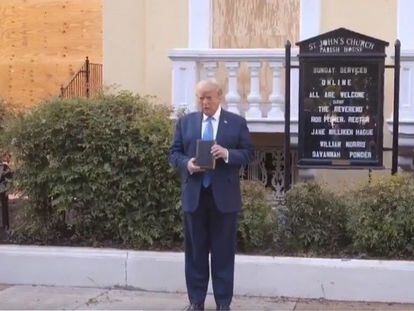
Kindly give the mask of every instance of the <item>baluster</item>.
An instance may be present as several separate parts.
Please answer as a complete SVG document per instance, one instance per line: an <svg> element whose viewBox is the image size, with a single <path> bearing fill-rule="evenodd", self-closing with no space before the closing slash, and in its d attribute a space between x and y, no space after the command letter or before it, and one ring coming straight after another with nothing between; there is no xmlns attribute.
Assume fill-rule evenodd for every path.
<svg viewBox="0 0 414 311"><path fill-rule="evenodd" d="M414 65L410 65L410 63L406 61L402 61L400 67L401 67L400 72L400 100L399 115L399 119L402 120L410 119L413 114L414 110L414 97L411 95L414 88L414 80L413 82L412 77L414 70Z"/></svg>
<svg viewBox="0 0 414 311"><path fill-rule="evenodd" d="M291 90L290 94L291 98L291 121L298 121L299 101L298 95L299 87L299 69L295 68L291 70ZM292 65L298 65L297 61L296 63L292 63Z"/></svg>
<svg viewBox="0 0 414 311"><path fill-rule="evenodd" d="M195 61L174 61L172 71L172 98L174 113L180 112L182 110L188 112L195 111L197 110L197 106L195 101L194 90L196 83L196 71L197 67Z"/></svg>
<svg viewBox="0 0 414 311"><path fill-rule="evenodd" d="M204 75L203 79L211 79L215 78L215 75L217 66L217 62L213 61L209 61L211 62L205 62L201 63L203 64L204 71Z"/></svg>
<svg viewBox="0 0 414 311"><path fill-rule="evenodd" d="M237 90L237 71L239 67L239 62L225 62L225 65L228 71L228 91L225 97L225 99L227 103L227 110L236 114L240 115L240 111L238 106L241 100L241 98Z"/></svg>
<svg viewBox="0 0 414 311"><path fill-rule="evenodd" d="M259 85L259 74L261 63L259 62L248 62L248 66L250 70L250 92L247 98L249 105L248 109L246 112L246 117L251 118L262 118L262 112L260 108L261 95Z"/></svg>
<svg viewBox="0 0 414 311"><path fill-rule="evenodd" d="M272 71L272 92L269 97L269 100L271 104L271 108L268 112L267 118L273 119L284 120L284 115L283 108L284 98L281 92L281 76L282 62L269 62L269 66Z"/></svg>

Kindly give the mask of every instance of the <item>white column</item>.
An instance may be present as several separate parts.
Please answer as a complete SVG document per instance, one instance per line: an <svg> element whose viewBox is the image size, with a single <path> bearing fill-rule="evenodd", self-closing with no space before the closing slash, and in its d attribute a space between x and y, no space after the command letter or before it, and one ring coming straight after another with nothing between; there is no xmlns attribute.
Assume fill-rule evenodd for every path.
<svg viewBox="0 0 414 311"><path fill-rule="evenodd" d="M414 143L414 35L413 37L414 21L413 15L414 9L414 1L410 0L398 0L397 27L397 37L401 42L400 85L400 95L399 118L400 122L399 127L399 142L400 150L410 148L405 152L399 155L399 166L405 169L413 170L412 163L413 159L408 150L412 150ZM392 133L393 116L387 121L390 130Z"/></svg>
<svg viewBox="0 0 414 311"><path fill-rule="evenodd" d="M195 61L173 61L172 76L172 102L175 115L176 114L182 112L189 112L198 110L195 100L195 95L194 91L197 79L196 78L197 67Z"/></svg>
<svg viewBox="0 0 414 311"><path fill-rule="evenodd" d="M300 0L300 40L302 40L319 35L320 34L321 12L321 0Z"/></svg>
<svg viewBox="0 0 414 311"><path fill-rule="evenodd" d="M239 102L240 104L241 98L237 89L237 71L239 67L239 62L225 62L225 65L228 71L228 91L225 97L225 99L227 103L227 110L229 111L240 115Z"/></svg>
<svg viewBox="0 0 414 311"><path fill-rule="evenodd" d="M211 47L211 33L212 17L211 19L212 5L211 0L188 0L189 6L189 13L188 33L189 37L188 42L188 47L195 49L207 49Z"/></svg>
<svg viewBox="0 0 414 311"><path fill-rule="evenodd" d="M398 38L401 42L401 58L400 81L400 106L399 115L400 121L414 123L414 95L413 97L414 87L414 37L413 33L414 25L414 20L413 16L414 10L414 1L410 0L398 0L398 9L397 34ZM402 127L401 123L399 127Z"/></svg>
<svg viewBox="0 0 414 311"><path fill-rule="evenodd" d="M291 68L291 90L290 94L291 100L291 110L290 114L291 116L291 121L298 121L299 101L299 93L298 95L299 89L299 70L296 68ZM298 63L297 62L293 63L292 61L292 65L298 65Z"/></svg>
<svg viewBox="0 0 414 311"><path fill-rule="evenodd" d="M281 92L281 70L284 65L280 62L269 62L269 66L272 71L272 92L269 97L269 100L271 104L271 108L268 113L267 118L271 119L284 120L284 111L283 106L284 100L283 96Z"/></svg>
<svg viewBox="0 0 414 311"><path fill-rule="evenodd" d="M414 12L414 1L410 0L398 0L398 9L397 34L398 38L401 42L402 46L402 50L414 49L414 37L413 33L414 25L414 20L413 16Z"/></svg>
<svg viewBox="0 0 414 311"><path fill-rule="evenodd" d="M408 57L402 57L401 63L400 74L400 104L399 115L400 121L406 121L414 123L414 98L413 94L414 90L414 52L412 58L412 60Z"/></svg>
<svg viewBox="0 0 414 311"><path fill-rule="evenodd" d="M204 70L203 79L210 79L215 78L215 75L217 67L217 62L215 61L210 61L208 62L204 62L202 63Z"/></svg>
<svg viewBox="0 0 414 311"><path fill-rule="evenodd" d="M248 118L262 118L262 113L260 109L261 96L260 92L259 77L259 73L261 66L261 62L248 62L248 67L250 70L250 92L247 99L249 105L245 115Z"/></svg>

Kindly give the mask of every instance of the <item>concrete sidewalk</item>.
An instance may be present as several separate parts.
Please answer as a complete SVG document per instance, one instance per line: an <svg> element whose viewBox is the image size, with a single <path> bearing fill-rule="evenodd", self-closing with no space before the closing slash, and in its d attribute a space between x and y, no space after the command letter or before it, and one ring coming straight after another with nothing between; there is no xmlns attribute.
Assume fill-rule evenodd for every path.
<svg viewBox="0 0 414 311"><path fill-rule="evenodd" d="M29 309L48 310L68 309L75 310L181 310L186 306L187 298L185 294L179 293L164 293L122 289L105 289L97 288L65 287L18 285L0 285L0 310L25 310ZM330 310L414 310L414 304L346 302L321 300L276 298L235 296L232 305L232 310ZM206 302L206 308L214 310L215 306L213 297L209 295Z"/></svg>
<svg viewBox="0 0 414 311"><path fill-rule="evenodd" d="M414 305L414 261L395 261L316 258L280 257L236 255L235 272L235 295L265 297L286 297L348 301L409 303ZM132 288L150 292L186 293L183 253L71 247L28 246L14 245L0 245L0 284L39 285L65 287L120 288ZM209 292L213 293L210 285Z"/></svg>

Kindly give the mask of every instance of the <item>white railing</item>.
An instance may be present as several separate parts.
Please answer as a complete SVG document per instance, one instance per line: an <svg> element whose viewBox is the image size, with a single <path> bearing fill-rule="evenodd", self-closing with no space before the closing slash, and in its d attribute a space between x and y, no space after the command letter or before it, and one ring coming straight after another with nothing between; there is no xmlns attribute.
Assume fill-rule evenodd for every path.
<svg viewBox="0 0 414 311"><path fill-rule="evenodd" d="M399 109L399 142L400 146L414 147L414 50L401 50L400 79L400 86ZM392 127L393 121L392 116L387 121L389 130L392 132Z"/></svg>
<svg viewBox="0 0 414 311"><path fill-rule="evenodd" d="M284 132L284 107L285 103L284 84L284 73L285 53L284 49L206 49L202 50L186 49L175 49L170 51L169 56L172 61L172 102L174 110L197 111L198 107L196 103L194 90L197 82L202 79L215 77L225 82L225 101L224 106L228 110L245 117L252 132ZM291 69L291 129L293 133L297 132L298 108L298 82L299 74L297 69ZM297 63L297 50L293 49L292 65ZM247 72L249 77L248 81L242 81L241 72ZM248 90L246 94L240 94L239 89ZM266 91L263 86L268 86Z"/></svg>
<svg viewBox="0 0 414 311"><path fill-rule="evenodd" d="M414 147L414 50L402 50L401 53L400 75L399 106L399 135L398 139L399 143L399 157L398 162L400 167L404 170L414 170L413 153L412 151ZM392 134L393 130L393 118L392 115L387 120L388 129Z"/></svg>

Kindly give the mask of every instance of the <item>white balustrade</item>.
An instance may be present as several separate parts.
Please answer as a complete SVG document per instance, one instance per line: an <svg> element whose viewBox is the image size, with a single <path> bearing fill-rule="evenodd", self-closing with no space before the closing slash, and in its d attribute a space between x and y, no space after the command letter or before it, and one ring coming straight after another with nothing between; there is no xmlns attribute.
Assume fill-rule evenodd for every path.
<svg viewBox="0 0 414 311"><path fill-rule="evenodd" d="M283 106L284 102L284 97L281 92L281 71L283 64L280 62L269 62L269 66L272 71L272 92L269 97L269 100L271 104L271 107L267 114L267 118L271 119L280 120L284 120L284 110Z"/></svg>
<svg viewBox="0 0 414 311"><path fill-rule="evenodd" d="M176 61L173 63L172 74L172 99L173 109L175 113L179 113L179 111L193 111L197 110L195 102L194 89L197 82L196 75L196 67L197 65L195 61Z"/></svg>
<svg viewBox="0 0 414 311"><path fill-rule="evenodd" d="M400 99L399 120L407 122L414 123L414 60L414 51L412 51L411 55L408 54L402 55L401 59L400 72Z"/></svg>
<svg viewBox="0 0 414 311"><path fill-rule="evenodd" d="M403 170L414 171L414 166L412 152L414 145L414 49L401 50L400 76L399 105L399 124L398 131L399 129L398 141L399 147L398 166ZM393 133L393 112L387 120L388 129L390 133Z"/></svg>
<svg viewBox="0 0 414 311"><path fill-rule="evenodd" d="M262 118L262 112L260 108L260 104L261 98L259 80L259 74L261 63L259 62L248 62L248 67L250 70L250 92L247 98L249 104L248 108L246 112L246 118Z"/></svg>
<svg viewBox="0 0 414 311"><path fill-rule="evenodd" d="M210 62L203 62L204 74L203 78L206 79L210 79L215 78L215 76L217 68L217 62L213 61L208 61Z"/></svg>
<svg viewBox="0 0 414 311"><path fill-rule="evenodd" d="M290 106L291 125L290 130L294 133L298 133L298 129L299 101L299 72L298 68L291 68L291 75L290 90L290 94L291 100L290 98L291 108ZM292 61L292 65L298 65L298 62L296 62Z"/></svg>
<svg viewBox="0 0 414 311"><path fill-rule="evenodd" d="M169 56L172 61L172 102L175 112L184 108L188 111L194 111L198 109L195 100L194 90L197 80L218 77L220 81L227 80L227 91L225 95L225 103L228 110L237 114L245 116L251 131L256 132L284 132L284 90L283 86L284 76L284 59L285 53L284 49L175 49L170 51ZM298 108L298 69L292 69L291 76L291 112L292 132L297 131ZM240 86L242 79L238 76L241 64L246 64L250 71L250 91L245 102L238 90L246 89L245 85ZM272 87L271 92L268 98L261 92L260 85L268 85ZM268 75L260 75L261 67L270 68L272 75L268 82L261 79L269 79ZM292 49L292 64L297 61L297 49ZM218 63L223 63L225 68L218 70Z"/></svg>
<svg viewBox="0 0 414 311"><path fill-rule="evenodd" d="M239 68L239 62L226 62L225 65L228 71L228 91L225 97L227 104L227 110L234 113L239 114L240 114L240 110L239 110L238 106L241 100L240 96L237 89L237 72Z"/></svg>
<svg viewBox="0 0 414 311"><path fill-rule="evenodd" d="M414 146L414 49L412 50L401 50L400 77L400 83L399 112L399 147L408 147L412 149ZM393 133L393 116L391 115L387 122L389 131ZM410 153L410 160L411 158L411 151Z"/></svg>

